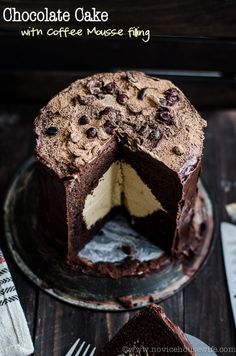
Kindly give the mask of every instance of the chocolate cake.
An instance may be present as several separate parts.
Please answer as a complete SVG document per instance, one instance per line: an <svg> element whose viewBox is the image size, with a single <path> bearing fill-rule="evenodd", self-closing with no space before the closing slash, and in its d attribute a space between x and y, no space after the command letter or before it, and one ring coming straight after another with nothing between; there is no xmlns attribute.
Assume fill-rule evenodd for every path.
<svg viewBox="0 0 236 356"><path fill-rule="evenodd" d="M201 164L205 122L178 88L170 81L151 77L139 72L119 72L115 73L102 73L78 80L54 97L41 111L35 122L35 132L37 136L36 154L41 182L42 220L49 235L50 242L60 249L71 265L78 266L84 263L77 254L90 241L108 219L121 207L126 210L134 227L173 257L188 256L191 252L189 233L197 191L197 183Z"/></svg>
<svg viewBox="0 0 236 356"><path fill-rule="evenodd" d="M150 356L161 355L168 355L193 356L195 354L190 343L180 328L173 323L166 315L162 308L153 304L138 313L122 327L109 343L108 342L99 354L101 356L137 356L146 355Z"/></svg>

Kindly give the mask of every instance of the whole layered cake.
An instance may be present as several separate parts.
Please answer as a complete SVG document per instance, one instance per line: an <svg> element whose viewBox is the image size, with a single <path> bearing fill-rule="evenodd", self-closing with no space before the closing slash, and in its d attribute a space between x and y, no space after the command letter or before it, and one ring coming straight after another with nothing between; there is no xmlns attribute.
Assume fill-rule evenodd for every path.
<svg viewBox="0 0 236 356"><path fill-rule="evenodd" d="M78 253L99 231L106 221L122 208L129 216L131 224L147 238L175 258L189 255L192 248L192 240L189 236L197 192L197 183L201 164L205 122L189 102L182 92L170 81L151 77L139 72L98 73L90 77L78 80L54 97L41 111L35 122L35 132L37 136L36 155L41 183L40 191L42 220L44 227L48 232L50 243L55 245L72 266L85 265Z"/></svg>

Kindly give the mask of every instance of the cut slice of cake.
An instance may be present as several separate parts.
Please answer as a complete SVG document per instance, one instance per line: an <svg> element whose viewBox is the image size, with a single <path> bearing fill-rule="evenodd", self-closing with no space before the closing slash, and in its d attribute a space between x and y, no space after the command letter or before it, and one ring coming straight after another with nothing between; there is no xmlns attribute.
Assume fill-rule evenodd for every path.
<svg viewBox="0 0 236 356"><path fill-rule="evenodd" d="M116 73L101 73L75 82L52 99L41 111L35 122L35 131L37 136L36 155L40 172L41 186L40 196L42 201L43 223L50 236L50 241L62 250L70 264L78 266L81 262L79 252L94 236L115 211L123 207L128 213L135 228L157 245L175 257L188 256L191 246L189 232L197 191L197 183L201 164L205 122L189 102L181 91L168 80L153 78L139 72L120 72Z"/></svg>
<svg viewBox="0 0 236 356"><path fill-rule="evenodd" d="M124 325L112 339L112 340L108 342L99 354L101 356L157 356L155 355L162 356L174 355L185 356L192 356L196 355L190 343L182 330L167 317L162 307L153 304L149 306L142 311L138 313Z"/></svg>

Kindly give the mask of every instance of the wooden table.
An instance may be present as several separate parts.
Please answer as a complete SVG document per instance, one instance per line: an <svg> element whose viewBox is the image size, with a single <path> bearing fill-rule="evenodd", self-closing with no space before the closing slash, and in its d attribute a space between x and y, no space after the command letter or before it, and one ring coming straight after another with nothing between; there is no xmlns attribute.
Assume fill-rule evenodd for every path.
<svg viewBox="0 0 236 356"><path fill-rule="evenodd" d="M236 346L234 326L226 283L219 232L219 221L226 219L225 204L236 200L236 111L209 111L203 114L208 120L208 126L206 133L205 151L202 175L214 203L216 226L216 244L213 252L206 266L186 288L162 303L169 317L185 331L201 339L208 344L219 348ZM35 345L35 355L45 356L56 355L63 355L75 341L79 337L97 346L103 345L134 313L129 311L112 313L96 312L78 308L58 301L34 286L20 271L10 257L5 245L1 210L1 237L0 244L3 250L13 276ZM7 105L0 110L0 197L2 206L5 194L12 178L18 167L31 155L33 150L32 127L32 119L42 104L31 105L14 107ZM226 351L219 354L226 355L235 354Z"/></svg>

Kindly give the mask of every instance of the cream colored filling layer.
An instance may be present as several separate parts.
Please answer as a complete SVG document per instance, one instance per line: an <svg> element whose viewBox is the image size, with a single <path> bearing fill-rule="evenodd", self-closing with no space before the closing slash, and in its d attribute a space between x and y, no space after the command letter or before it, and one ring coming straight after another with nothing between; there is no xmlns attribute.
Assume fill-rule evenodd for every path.
<svg viewBox="0 0 236 356"><path fill-rule="evenodd" d="M116 161L111 166L104 175L100 179L98 184L91 194L88 195L85 201L83 212L83 217L88 229L107 214L112 208L123 204L127 209L130 215L137 217L144 217L161 209L164 210L161 204L152 193L150 189L142 180L134 169L128 164L120 161Z"/></svg>

